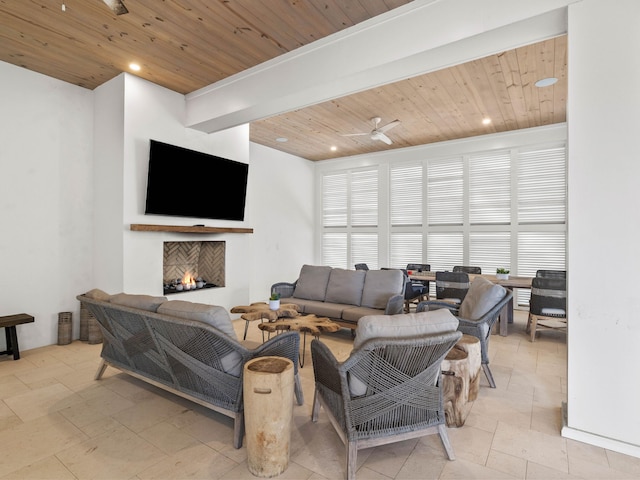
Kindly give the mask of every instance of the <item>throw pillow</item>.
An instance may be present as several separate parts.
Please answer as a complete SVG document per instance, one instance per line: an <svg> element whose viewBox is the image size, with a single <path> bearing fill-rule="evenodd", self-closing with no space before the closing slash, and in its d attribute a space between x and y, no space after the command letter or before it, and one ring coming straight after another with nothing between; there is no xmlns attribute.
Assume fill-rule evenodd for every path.
<svg viewBox="0 0 640 480"><path fill-rule="evenodd" d="M334 268L330 274L326 295L325 302L360 306L364 284L366 272L362 270L350 270Z"/></svg>
<svg viewBox="0 0 640 480"><path fill-rule="evenodd" d="M332 267L328 266L323 266L303 265L292 297L311 300L324 301L328 282Z"/></svg>
<svg viewBox="0 0 640 480"><path fill-rule="evenodd" d="M488 280L482 277L476 277L472 282L468 291L463 301L460 306L459 315L463 319L478 320L499 302L506 295L506 290L503 286L495 284Z"/></svg>
<svg viewBox="0 0 640 480"><path fill-rule="evenodd" d="M148 311L152 312L156 312L159 306L163 303L167 301L167 297L157 297L149 295L134 294L118 293L119 294L112 295L109 300L112 303L129 307Z"/></svg>

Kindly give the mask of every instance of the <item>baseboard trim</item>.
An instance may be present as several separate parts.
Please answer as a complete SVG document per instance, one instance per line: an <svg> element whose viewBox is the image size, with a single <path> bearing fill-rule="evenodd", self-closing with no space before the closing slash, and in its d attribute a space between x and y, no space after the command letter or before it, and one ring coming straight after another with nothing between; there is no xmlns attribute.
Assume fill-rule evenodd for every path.
<svg viewBox="0 0 640 480"><path fill-rule="evenodd" d="M566 402L562 402L562 417L563 425L561 431L561 436L567 438L593 445L623 454L640 458L640 446L635 445L590 433L580 430L572 428L567 425L567 406Z"/></svg>

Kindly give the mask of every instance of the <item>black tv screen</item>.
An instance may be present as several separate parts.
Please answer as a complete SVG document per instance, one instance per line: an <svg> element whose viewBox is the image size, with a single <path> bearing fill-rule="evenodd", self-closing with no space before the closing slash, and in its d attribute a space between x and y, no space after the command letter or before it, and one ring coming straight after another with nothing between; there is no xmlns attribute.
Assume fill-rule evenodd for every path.
<svg viewBox="0 0 640 480"><path fill-rule="evenodd" d="M197 218L244 221L248 171L248 165L243 163L216 156L195 151L150 139L149 162L145 214L151 214Z"/></svg>

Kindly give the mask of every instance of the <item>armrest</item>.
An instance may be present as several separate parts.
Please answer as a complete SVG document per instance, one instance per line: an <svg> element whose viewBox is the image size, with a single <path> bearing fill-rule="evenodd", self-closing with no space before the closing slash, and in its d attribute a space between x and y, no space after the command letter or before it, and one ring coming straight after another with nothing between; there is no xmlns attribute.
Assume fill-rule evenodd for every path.
<svg viewBox="0 0 640 480"><path fill-rule="evenodd" d="M278 356L290 359L294 365L294 373L297 373L298 369L300 335L296 332L290 331L292 332L284 332L274 336L259 346L252 350L252 358L267 356Z"/></svg>
<svg viewBox="0 0 640 480"><path fill-rule="evenodd" d="M315 338L311 343L311 351L315 381L319 383L339 395L342 394L340 367L341 364L337 361L334 355L331 351L325 344Z"/></svg>
<svg viewBox="0 0 640 480"><path fill-rule="evenodd" d="M271 286L271 293L279 293L281 298L288 298L292 297L294 291L297 283L297 279L295 282L291 283L286 282L282 282L276 283Z"/></svg>
<svg viewBox="0 0 640 480"><path fill-rule="evenodd" d="M437 301L429 300L431 301L425 301L419 302L416 308L416 312L423 312L430 311L443 308L449 309L454 315L457 315L459 309L459 305L455 305L451 303L447 302Z"/></svg>
<svg viewBox="0 0 640 480"><path fill-rule="evenodd" d="M404 295L393 295L388 301L385 310L385 315L393 315L403 313L404 305Z"/></svg>

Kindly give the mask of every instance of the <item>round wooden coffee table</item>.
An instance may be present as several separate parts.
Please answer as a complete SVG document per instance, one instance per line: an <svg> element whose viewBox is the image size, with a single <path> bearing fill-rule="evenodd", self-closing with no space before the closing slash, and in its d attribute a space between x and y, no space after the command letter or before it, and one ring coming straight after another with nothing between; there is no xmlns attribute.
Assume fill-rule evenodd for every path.
<svg viewBox="0 0 640 480"><path fill-rule="evenodd" d="M321 333L329 332L335 332L341 329L340 325L325 317L318 317L312 314L307 315L301 315L291 318L280 318L275 321L262 323L258 325L260 329L271 333L275 332L277 333L290 330L302 332L303 336L302 354L299 358L299 364L301 368L304 367L304 363L306 351L306 334L310 333L318 340Z"/></svg>

